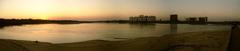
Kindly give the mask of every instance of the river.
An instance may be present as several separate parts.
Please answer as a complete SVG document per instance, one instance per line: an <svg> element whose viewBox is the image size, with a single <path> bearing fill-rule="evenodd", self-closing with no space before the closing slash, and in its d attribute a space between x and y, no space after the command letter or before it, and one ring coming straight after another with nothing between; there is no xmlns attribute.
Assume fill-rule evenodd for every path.
<svg viewBox="0 0 240 51"><path fill-rule="evenodd" d="M0 39L9 39L22 40L39 41L55 43L62 43L79 42L93 40L102 40L117 41L121 40L137 38L144 37L157 37L168 34L173 34L189 32L194 32L213 31L225 31L230 30L230 26L224 25L200 25L180 24L127 24L109 23L83 23L79 24L44 24L28 25L16 26L12 26L4 27L0 29Z"/></svg>

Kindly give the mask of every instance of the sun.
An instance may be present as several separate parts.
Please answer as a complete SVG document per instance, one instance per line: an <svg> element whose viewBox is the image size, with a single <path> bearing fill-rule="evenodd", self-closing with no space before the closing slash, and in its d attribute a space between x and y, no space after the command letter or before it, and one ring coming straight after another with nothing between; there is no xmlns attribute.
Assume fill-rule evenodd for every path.
<svg viewBox="0 0 240 51"><path fill-rule="evenodd" d="M48 9L44 8L40 9L32 10L34 11L36 15L34 16L37 16L41 19L48 19L50 14L50 11Z"/></svg>
<svg viewBox="0 0 240 51"><path fill-rule="evenodd" d="M42 17L40 19L48 20L47 19L49 18L47 17Z"/></svg>
<svg viewBox="0 0 240 51"><path fill-rule="evenodd" d="M50 1L46 0L35 0L28 3L32 3L25 6L27 8L25 9L29 9L27 11L31 12L31 13L34 17L35 15L37 19L45 19L43 20L48 19L49 19L50 16L54 8L53 9L54 6Z"/></svg>
<svg viewBox="0 0 240 51"><path fill-rule="evenodd" d="M44 15L40 16L39 15L39 19L48 20L50 18L48 16Z"/></svg>

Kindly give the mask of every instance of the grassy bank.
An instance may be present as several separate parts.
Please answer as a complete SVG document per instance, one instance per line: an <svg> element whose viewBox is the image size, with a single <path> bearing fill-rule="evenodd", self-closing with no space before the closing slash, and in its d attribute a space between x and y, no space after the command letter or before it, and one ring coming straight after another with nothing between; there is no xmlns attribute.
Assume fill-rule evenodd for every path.
<svg viewBox="0 0 240 51"><path fill-rule="evenodd" d="M69 43L59 44L55 44L44 42L27 41L15 40L0 40L0 47L1 51L225 51L227 46L229 34L231 32L227 31L210 31L208 32L192 32L179 34L175 34L165 35L161 37L147 37L143 38L131 39L123 41L111 41L97 40L82 42Z"/></svg>

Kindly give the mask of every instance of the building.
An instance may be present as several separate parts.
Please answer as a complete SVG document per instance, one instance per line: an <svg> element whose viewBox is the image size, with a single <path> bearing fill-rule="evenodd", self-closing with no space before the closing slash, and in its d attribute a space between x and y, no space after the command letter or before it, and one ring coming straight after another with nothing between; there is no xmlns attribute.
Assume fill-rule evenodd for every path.
<svg viewBox="0 0 240 51"><path fill-rule="evenodd" d="M199 22L200 22L204 23L208 21L208 17L199 17Z"/></svg>
<svg viewBox="0 0 240 51"><path fill-rule="evenodd" d="M149 16L147 21L156 21L156 16Z"/></svg>
<svg viewBox="0 0 240 51"><path fill-rule="evenodd" d="M156 16L150 16L138 15L140 16L135 16L129 17L129 21L134 22L152 22L156 21Z"/></svg>
<svg viewBox="0 0 240 51"><path fill-rule="evenodd" d="M173 23L177 23L178 21L178 15L177 14L174 14L170 15L170 22Z"/></svg>
<svg viewBox="0 0 240 51"><path fill-rule="evenodd" d="M188 17L190 18L186 18L186 20L188 23L201 24L206 24L208 20L208 17Z"/></svg>
<svg viewBox="0 0 240 51"><path fill-rule="evenodd" d="M191 18L186 18L186 22L187 21L191 23L196 22L198 21L196 17L189 17Z"/></svg>

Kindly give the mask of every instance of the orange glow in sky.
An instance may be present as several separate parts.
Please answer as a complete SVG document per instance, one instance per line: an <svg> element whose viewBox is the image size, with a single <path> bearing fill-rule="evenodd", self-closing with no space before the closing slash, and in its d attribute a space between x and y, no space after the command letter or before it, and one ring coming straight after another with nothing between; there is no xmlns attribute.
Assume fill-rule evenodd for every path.
<svg viewBox="0 0 240 51"><path fill-rule="evenodd" d="M148 15L153 15L163 19L169 17L170 14L179 14L181 19L182 17L201 16L208 16L210 20L211 19L221 19L219 18L225 19L226 17L234 19L240 19L240 11L239 13L240 8L239 4L240 0L0 0L0 18L23 18L44 19L60 19L81 20L94 20L115 19L128 19L128 17L132 16L136 16L141 14Z"/></svg>

